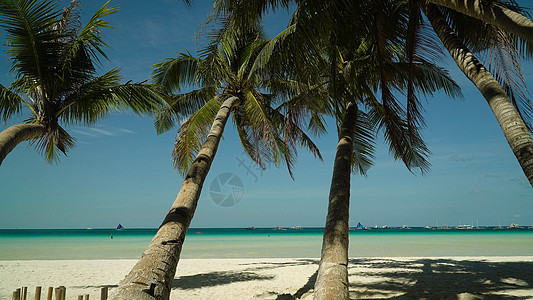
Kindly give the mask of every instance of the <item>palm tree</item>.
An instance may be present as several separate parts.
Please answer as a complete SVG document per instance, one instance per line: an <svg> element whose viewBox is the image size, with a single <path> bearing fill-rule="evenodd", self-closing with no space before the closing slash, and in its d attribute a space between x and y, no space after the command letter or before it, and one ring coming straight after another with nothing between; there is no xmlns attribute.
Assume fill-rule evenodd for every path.
<svg viewBox="0 0 533 300"><path fill-rule="evenodd" d="M23 141L31 141L50 163L58 158L58 150L64 154L73 146L75 141L62 126L66 124L92 124L110 112L122 108L128 108L137 114L148 113L154 110L162 98L153 86L133 83L121 84L121 77L118 69L113 69L98 77L95 64L99 63L100 57L106 58L104 51L105 43L102 39L101 29L111 26L103 18L118 11L118 7L109 7L107 3L96 12L83 28L79 21L79 1L73 1L63 10L57 9L58 1L2 0L0 4L0 26L6 29L8 44L7 56L11 62L11 71L15 76L15 81L8 87L0 86L0 116L4 122L27 107L32 114L24 124L11 126L0 133L0 165L10 151Z"/></svg>
<svg viewBox="0 0 533 300"><path fill-rule="evenodd" d="M502 73L489 67L489 71L499 73L493 76L483 67L481 73L475 73L476 68L482 68L478 58L474 64L464 60L454 60L474 84L480 88L481 81L490 82L482 93L493 109L503 108L500 112L495 112L496 117L503 131L512 150L531 185L533 186L533 140L531 136L533 129L532 119L533 115L532 105L524 94L515 88L519 85L518 89L526 87L523 77L516 68L520 66L513 51L520 48L526 56L533 56L533 22L522 8L518 6L515 0L487 0L483 1L469 0L410 0L403 3L410 7L411 33L407 38L407 47L416 42L413 38L425 38L419 34L415 34L424 24L419 12L422 4L426 3L442 5L439 9L446 14L444 19L448 22L457 22L455 26L456 33L464 43L470 44L474 51L486 51L488 46L493 47L496 55L504 56L503 60L511 58L511 62L501 66ZM287 7L292 3L311 8L323 12L320 7L326 5L325 1L253 0L244 1L236 0L216 0L218 14L224 14L230 12L240 16L244 23L250 18L255 18L272 9ZM457 53L462 52L461 57L470 58L474 55L466 47L453 50ZM408 109L408 113L416 113L416 98L409 97L412 110ZM507 105L495 105L491 98L506 99L510 100L499 100L499 104L506 101ZM500 88L487 76L494 77L500 84ZM443 41L449 37L442 37L442 28L435 31L441 31L439 35ZM342 5L343 1L326 1L330 3L338 3ZM466 71L467 65L477 66ZM508 105L509 101L515 106L514 110ZM528 128L530 132L524 131L524 125ZM523 83L517 83L513 76ZM323 24L327 18L323 18Z"/></svg>
<svg viewBox="0 0 533 300"><path fill-rule="evenodd" d="M111 295L109 299L168 299L187 230L194 215L203 185L215 155L226 124L231 114L245 152L263 168L268 161L278 166L283 161L290 169L295 158L294 153L296 146L303 145L320 158L318 150L305 133L283 115L281 111L272 107L282 96L291 95L301 98L304 94L280 73L265 73L264 69L252 68L257 55L267 43L259 24L250 24L246 30L236 31L232 22L223 20L221 28L209 37L211 41L201 52L201 57L197 58L188 53L180 53L177 58L169 59L157 64L153 76L154 81L178 93L184 85L200 87L190 92L176 95L167 108L160 113L155 123L158 133L171 129L180 118L187 117L186 121L180 126L173 153L174 166L186 177L176 199L151 243L136 265Z"/></svg>
<svg viewBox="0 0 533 300"><path fill-rule="evenodd" d="M431 3L442 6L480 20L488 24L490 24L509 32L517 35L533 44L533 20L524 15L519 11L516 10L517 6L515 0L507 1L507 3L496 0L487 0L483 1L471 0L426 0Z"/></svg>
<svg viewBox="0 0 533 300"><path fill-rule="evenodd" d="M348 299L348 260L350 184L350 165L354 166L353 170L365 175L367 169L372 163L373 139L377 130L382 131L394 158L401 160L411 172L425 172L429 167L426 157L429 152L418 131L423 121L415 94L430 96L438 90L444 90L450 97L460 96L459 87L453 82L445 71L432 64L424 56L429 50L417 49L416 59L410 64L403 46L408 22L405 9L396 9L395 1L366 1L368 2L337 7L330 15L334 17L335 22L325 22L334 25L329 31L334 37L326 41L336 51L329 51L328 56L332 64L330 78L330 94L334 103L344 109L341 115L337 114L339 139L334 166L329 198L329 203L322 247L321 259L314 294L315 299ZM407 111L394 95L394 90L407 92ZM352 16L361 11L372 12L367 14L361 13L357 14L358 18L354 20ZM379 92L381 102L376 98ZM359 40L352 39L359 36Z"/></svg>
<svg viewBox="0 0 533 300"><path fill-rule="evenodd" d="M307 2L298 6L287 29L270 42L269 50L277 47L278 52L285 54L285 60L277 59L281 67L312 81L316 85L321 82L329 87L328 109L324 110L336 117L339 140L335 159L319 269L314 292L315 299L348 299L348 262L350 179L352 171L364 174L371 165L375 131L381 128L390 147L390 151L396 159L401 159L411 171L425 171L429 165L426 158L428 151L418 131L423 122L416 97L417 93L430 95L438 89L443 89L451 96L459 96L458 87L443 70L430 63L418 49L416 58L407 63L401 47L408 28L405 7L395 10L399 3L388 1L369 1L354 3L323 1L319 2ZM268 1L252 1L236 2L220 0L219 14L229 14L245 25L247 18L257 17L270 5ZM408 90L407 111L403 111L401 104L395 99L393 90ZM381 89L381 104L374 94ZM309 108L310 103L297 103L299 107ZM228 8L223 5L237 5Z"/></svg>
<svg viewBox="0 0 533 300"><path fill-rule="evenodd" d="M513 77L512 72L518 73L518 80L524 82L523 76L519 70L512 70L520 67L513 51L517 51L515 44L521 42L503 31L490 25L476 23L441 7L431 4L423 5L423 10L434 30L460 69L477 87L491 108L509 144L529 182L533 187L533 139L531 135L531 125L525 122L531 121L532 112L527 99L518 89L525 87L525 83L519 84ZM493 44L497 52L505 53L503 57L511 57L511 65L503 65L503 75L499 75L495 78L491 73L476 57L468 48L462 40L469 43L478 51L485 51ZM467 22L477 29L474 34L471 29L458 25ZM450 28L449 21L457 23L456 27L461 31L456 33ZM448 21L442 13L446 12L449 16ZM493 72L500 73L497 67ZM418 13L415 6L413 13Z"/></svg>

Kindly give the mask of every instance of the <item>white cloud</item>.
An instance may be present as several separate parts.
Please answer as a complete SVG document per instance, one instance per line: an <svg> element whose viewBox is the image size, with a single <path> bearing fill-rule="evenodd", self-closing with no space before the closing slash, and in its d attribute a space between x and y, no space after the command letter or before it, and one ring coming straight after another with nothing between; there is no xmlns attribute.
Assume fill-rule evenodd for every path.
<svg viewBox="0 0 533 300"><path fill-rule="evenodd" d="M131 130L123 128L122 128L117 129L121 132L131 134L135 134L135 132Z"/></svg>
<svg viewBox="0 0 533 300"><path fill-rule="evenodd" d="M96 137L96 138L104 136L117 136L127 134L135 134L135 132L131 130L124 128L112 128L106 127L106 129L98 128L86 128L72 129L69 131L78 135L81 135L89 137Z"/></svg>
<svg viewBox="0 0 533 300"><path fill-rule="evenodd" d="M102 135L110 136L114 136L115 134L113 132L106 130L95 128L91 129L90 130L90 131L94 131Z"/></svg>

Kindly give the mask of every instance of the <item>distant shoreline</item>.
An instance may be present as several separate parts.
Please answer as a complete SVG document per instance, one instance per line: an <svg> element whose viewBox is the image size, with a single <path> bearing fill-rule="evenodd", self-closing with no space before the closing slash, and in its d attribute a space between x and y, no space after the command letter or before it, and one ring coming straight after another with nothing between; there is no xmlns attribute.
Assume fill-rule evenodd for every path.
<svg viewBox="0 0 533 300"><path fill-rule="evenodd" d="M113 227L109 228L101 227L89 227L87 228L0 228L0 231L17 230L118 230ZM252 227L189 227L189 232L197 230L208 229L224 230L243 229L249 229ZM503 229L513 229L508 227L512 224L508 225L487 225L471 226L475 228L490 229L500 228ZM377 229L402 229L403 225L397 226L393 226L383 225L388 227L386 228L382 228L383 226L366 226L366 228L370 230ZM157 230L157 227L128 227L121 230ZM324 229L324 227L318 226L302 226L301 229ZM274 229L278 226L269 226L265 227L253 227L257 229L264 230ZM426 226L409 226L408 229L428 229ZM533 230L533 225L521 225L522 229L526 229ZM429 226L429 229L441 229L445 226ZM464 225L445 225L455 230L458 226L466 226ZM297 229L292 229L293 226L279 226L280 228L286 229L299 230ZM356 227L352 225L351 229L355 229Z"/></svg>

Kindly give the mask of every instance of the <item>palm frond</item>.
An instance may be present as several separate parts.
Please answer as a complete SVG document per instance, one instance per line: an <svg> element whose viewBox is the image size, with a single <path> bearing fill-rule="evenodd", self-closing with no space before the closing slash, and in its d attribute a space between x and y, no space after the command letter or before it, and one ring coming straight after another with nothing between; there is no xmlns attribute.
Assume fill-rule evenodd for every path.
<svg viewBox="0 0 533 300"><path fill-rule="evenodd" d="M152 73L152 79L154 83L164 86L171 90L180 91L183 85L194 85L199 83L197 77L198 67L201 61L199 58L195 58L189 53L179 53L176 58L166 60L153 66L155 69Z"/></svg>
<svg viewBox="0 0 533 300"><path fill-rule="evenodd" d="M405 112L394 98L386 82L382 82L381 86L383 106L383 110L376 110L374 113L381 111L383 112L380 128L383 132L385 140L389 145L389 151L395 159L401 159L410 172L414 172L418 169L423 174L429 170L430 164L426 159L429 154L429 150L419 134L417 130L409 132L407 123L405 120Z"/></svg>
<svg viewBox="0 0 533 300"><path fill-rule="evenodd" d="M30 142L30 145L34 145L38 151L44 156L48 163L58 162L60 154L67 155L68 151L74 147L76 139L68 134L69 133L60 126L52 126L54 127L49 127L44 137Z"/></svg>
<svg viewBox="0 0 533 300"><path fill-rule="evenodd" d="M131 111L136 114L147 114L154 113L166 101L165 94L159 86L140 83L132 83L120 84L121 77L118 69L113 69L101 76L97 77L80 87L76 92L71 94L61 102L62 107L57 113L57 117L61 116L62 120L67 123L76 123L93 124L99 119L105 116L110 112L125 109Z"/></svg>
<svg viewBox="0 0 533 300"><path fill-rule="evenodd" d="M11 0L0 1L0 26L5 29L9 48L7 51L7 55L11 62L11 71L18 77L24 76L30 78L42 88L44 101L47 101L49 74L46 72L56 67L59 60L63 44L59 41L63 34L53 29L61 13L57 8L57 1Z"/></svg>
<svg viewBox="0 0 533 300"><path fill-rule="evenodd" d="M438 91L443 91L449 98L461 98L463 97L460 86L455 82L444 68L426 62L422 63L414 63L410 79L411 78L414 84L415 92L426 96L433 95ZM402 69L407 66L403 63L396 63L395 65L397 69ZM400 83L400 87L403 87L402 79L399 79Z"/></svg>
<svg viewBox="0 0 533 300"><path fill-rule="evenodd" d="M100 56L108 60L108 58L104 51L103 47L109 47L102 38L102 34L101 30L104 28L113 28L107 20L106 22L103 18L119 11L118 6L109 7L108 5L110 1L108 1L99 9L95 13L77 35L71 34L73 38L68 44L68 48L65 52L65 62L67 64L79 55L80 51L87 54L94 61L100 62ZM69 14L68 23L76 22L76 15L70 16Z"/></svg>
<svg viewBox="0 0 533 300"><path fill-rule="evenodd" d="M365 113L358 109L356 113L357 114L353 140L352 163L352 173L367 176L367 172L373 164L375 147L375 139L377 123Z"/></svg>
<svg viewBox="0 0 533 300"><path fill-rule="evenodd" d="M208 134L213 121L222 104L218 99L218 97L215 97L210 100L195 113L192 115L183 123L178 131L172 154L172 162L174 167L183 175L185 175L192 164L196 156L200 150Z"/></svg>
<svg viewBox="0 0 533 300"><path fill-rule="evenodd" d="M307 150L317 158L323 161L323 158L319 150L319 149L309 136L305 132L298 123L296 123L289 117L285 116L280 113L278 109L274 110L269 109L270 113L277 120L275 121L283 124L282 130L283 139L286 144L291 148L301 147ZM295 153L297 151L292 151Z"/></svg>
<svg viewBox="0 0 533 300"><path fill-rule="evenodd" d="M286 163L290 174L292 174L291 169L294 163L294 159L289 150L288 146L282 139L279 134L274 122L271 118L268 107L265 106L261 100L261 94L256 94L250 91L245 94L244 112L248 121L249 132L256 149L262 149L258 153L262 155L261 160L251 158L263 168L266 166L261 162L263 161L270 162L277 166L283 161ZM237 124L237 126L243 126L243 124Z"/></svg>
<svg viewBox="0 0 533 300"><path fill-rule="evenodd" d="M4 121L4 122L14 115L20 112L24 103L24 101L21 96L13 92L9 89L0 84L0 120Z"/></svg>
<svg viewBox="0 0 533 300"><path fill-rule="evenodd" d="M530 132L533 132L533 104L528 97L530 93L527 87L526 80L519 61L520 55L519 51L513 42L510 34L500 29L491 26L494 43L490 47L488 50L482 53L485 58L488 57L488 68L491 73L502 86L524 121Z"/></svg>
<svg viewBox="0 0 533 300"><path fill-rule="evenodd" d="M175 122L180 120L183 116L188 116L193 114L204 106L208 101L216 96L217 92L217 88L214 86L208 86L203 88L192 91L188 93L175 95L170 98L168 102L163 105L161 110L157 112L154 125L158 134L160 134L169 130L175 126Z"/></svg>

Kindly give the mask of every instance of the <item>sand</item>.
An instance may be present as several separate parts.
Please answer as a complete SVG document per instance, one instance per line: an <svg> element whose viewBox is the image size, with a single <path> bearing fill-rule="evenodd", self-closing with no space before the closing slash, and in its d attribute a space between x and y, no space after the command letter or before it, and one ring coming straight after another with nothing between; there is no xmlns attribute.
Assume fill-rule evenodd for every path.
<svg viewBox="0 0 533 300"><path fill-rule="evenodd" d="M385 299L389 298L402 299L533 299L533 256L513 257L476 257L352 258L349 265L351 299ZM314 282L318 265L318 259L184 259L180 262L174 283L171 299L311 299ZM0 299L10 299L13 292L17 287L28 286L29 299L33 299L35 287L40 285L44 287L63 285L67 287L67 299L76 299L79 294L90 294L90 299L99 299L100 288L104 286L115 287L137 260L36 260L32 261L0 261Z"/></svg>

